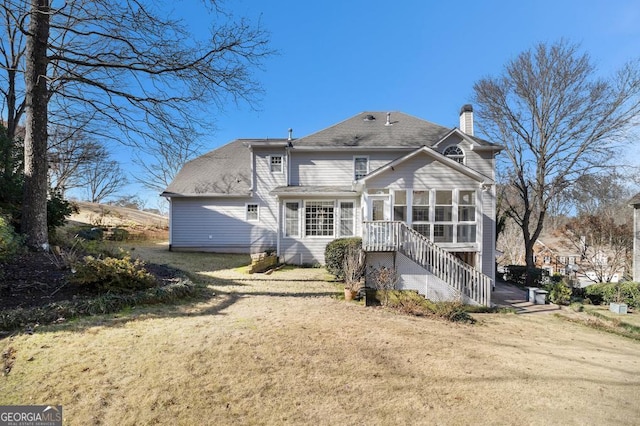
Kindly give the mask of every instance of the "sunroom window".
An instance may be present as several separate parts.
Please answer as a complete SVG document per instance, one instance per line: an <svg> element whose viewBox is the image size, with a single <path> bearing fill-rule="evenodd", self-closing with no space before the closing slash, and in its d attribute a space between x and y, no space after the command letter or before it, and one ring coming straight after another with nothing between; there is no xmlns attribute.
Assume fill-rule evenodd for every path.
<svg viewBox="0 0 640 426"><path fill-rule="evenodd" d="M453 242L453 194L451 190L435 190L435 207L434 242Z"/></svg>
<svg viewBox="0 0 640 426"><path fill-rule="evenodd" d="M460 190L458 194L458 211L457 242L476 242L476 193L472 190Z"/></svg>
<svg viewBox="0 0 640 426"><path fill-rule="evenodd" d="M405 190L399 190L401 191L396 190L394 193L394 202L393 215L395 221L406 221L407 219L406 210L407 212L407 194Z"/></svg>
<svg viewBox="0 0 640 426"><path fill-rule="evenodd" d="M429 203L430 205L429 197L430 192L427 190L415 190L412 194L412 228L429 239L431 228L429 222Z"/></svg>

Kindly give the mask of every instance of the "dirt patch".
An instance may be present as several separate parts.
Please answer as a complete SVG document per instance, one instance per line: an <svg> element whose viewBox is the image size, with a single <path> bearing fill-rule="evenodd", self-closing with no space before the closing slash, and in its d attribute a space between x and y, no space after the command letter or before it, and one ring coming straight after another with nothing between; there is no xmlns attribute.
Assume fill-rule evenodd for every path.
<svg viewBox="0 0 640 426"><path fill-rule="evenodd" d="M95 296L96 292L84 287L69 284L68 279L72 273L69 269L60 270L47 254L43 252L29 252L18 256L9 261L0 264L0 309L25 308L30 308L73 299L79 297L88 297ZM159 286L163 286L173 281L178 273L175 269L160 265L152 264L147 264L145 268L156 277Z"/></svg>

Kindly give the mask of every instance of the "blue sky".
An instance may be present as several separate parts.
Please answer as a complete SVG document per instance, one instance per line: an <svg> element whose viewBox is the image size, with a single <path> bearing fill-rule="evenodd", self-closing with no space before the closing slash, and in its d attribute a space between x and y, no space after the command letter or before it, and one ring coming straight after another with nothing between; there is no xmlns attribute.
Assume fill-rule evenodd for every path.
<svg viewBox="0 0 640 426"><path fill-rule="evenodd" d="M394 1L364 0L287 1L229 0L222 6L232 10L234 14L260 21L271 34L271 47L279 53L268 59L255 76L263 86L264 94L255 111L245 105L227 105L224 111L212 110L211 118L219 130L203 140L207 151L238 138L286 137L288 128L292 127L296 138L322 129L366 110L401 111L446 126L457 126L460 106L471 101L473 84L483 77L498 75L507 61L539 42L554 42L563 37L580 45L589 54L602 75L608 75L625 62L640 55L640 4L637 0L473 1L398 0ZM208 25L201 17L190 13L188 0L179 5L195 28ZM147 207L155 207L155 196L131 185L125 192L138 194L149 199ZM134 172L125 149L120 147L116 154L126 170Z"/></svg>

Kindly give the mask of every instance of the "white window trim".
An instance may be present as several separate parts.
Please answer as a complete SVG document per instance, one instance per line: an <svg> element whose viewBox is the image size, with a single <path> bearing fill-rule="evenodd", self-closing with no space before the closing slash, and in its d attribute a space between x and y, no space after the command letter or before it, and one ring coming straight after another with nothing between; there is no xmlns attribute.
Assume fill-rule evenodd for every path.
<svg viewBox="0 0 640 426"><path fill-rule="evenodd" d="M285 156L283 155L269 155L268 158L268 166L271 174L282 174L284 173L285 165ZM281 160L281 164L280 171L276 171L272 170L272 158L276 158L274 157L279 157Z"/></svg>
<svg viewBox="0 0 640 426"><path fill-rule="evenodd" d="M282 205L283 209L283 224L284 222L283 231L283 238L288 239L299 239L303 237L303 227L302 227L304 208L304 203L300 200L285 200ZM294 203L298 204L298 213L297 236L286 235L287 229L287 216L286 218L287 209L286 205Z"/></svg>
<svg viewBox="0 0 640 426"><path fill-rule="evenodd" d="M334 211L334 216L336 219L336 223L334 226L334 233L338 233L338 238L343 237L352 237L357 235L356 228L356 204L355 200L337 200L337 216ZM344 235L340 232L341 224L342 207L342 203L351 203L353 207L352 208L352 216L351 220L353 233L349 235Z"/></svg>
<svg viewBox="0 0 640 426"><path fill-rule="evenodd" d="M368 155L354 155L353 158L353 181L357 180L356 177L356 159L366 159L366 169L365 176L369 174L370 170L370 159Z"/></svg>
<svg viewBox="0 0 640 426"><path fill-rule="evenodd" d="M260 207L259 203L245 203L245 220L248 222L259 222L260 220ZM251 205L255 205L257 209L257 218L255 219L249 219L249 214L248 207Z"/></svg>
<svg viewBox="0 0 640 426"><path fill-rule="evenodd" d="M442 154L448 158L457 162L457 158L461 158L462 160L463 161L458 163L462 164L466 164L466 154L464 150L458 145L453 144L455 145L449 145L445 147L442 151ZM462 153L461 155L457 155L454 157L445 154L445 153L448 149L453 147L458 148Z"/></svg>
<svg viewBox="0 0 640 426"><path fill-rule="evenodd" d="M335 199L311 199L303 201L303 212L302 214L303 218L302 220L301 237L306 238L313 239L317 239L336 238L337 229L336 231L337 212L338 208L337 208ZM307 235L306 230L306 211L307 203L311 203L314 202L332 202L334 211L333 214L333 233L330 235Z"/></svg>

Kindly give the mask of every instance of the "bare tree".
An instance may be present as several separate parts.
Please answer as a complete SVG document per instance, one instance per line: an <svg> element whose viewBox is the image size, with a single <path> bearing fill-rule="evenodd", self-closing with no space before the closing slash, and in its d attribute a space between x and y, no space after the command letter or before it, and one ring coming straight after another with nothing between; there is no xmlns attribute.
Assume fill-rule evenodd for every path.
<svg viewBox="0 0 640 426"><path fill-rule="evenodd" d="M525 259L527 267L534 268L533 247L541 232L552 201L582 176L611 165L612 160L620 161L618 146L630 140L628 132L637 121L640 110L640 76L637 62L627 64L609 80L597 79L588 55L578 53L578 47L561 40L551 45L541 44L508 62L502 75L496 78L484 78L474 85L479 126L489 138L505 145L506 149L502 162L515 193L508 206L507 213L521 228L525 249Z"/></svg>
<svg viewBox="0 0 640 426"><path fill-rule="evenodd" d="M81 177L79 173L85 165L92 163L101 158L108 156L106 149L96 142L87 137L82 130L82 126L75 129L65 126L56 125L51 127L52 129L49 140L48 155L50 181L50 185L53 190L58 191L64 196L66 190L80 186L80 181Z"/></svg>
<svg viewBox="0 0 640 426"><path fill-rule="evenodd" d="M161 2L126 0L115 2L107 0L72 0L52 9L48 0L32 0L27 8L25 0L14 0L8 3L11 13L20 14L20 8L28 9L28 15L22 14L15 21L29 23L29 29L22 28L27 40L26 70L28 119L25 149L28 167L36 163L46 165L46 127L39 125L40 118L51 118L51 122L61 122L57 118L74 116L91 123L93 135L138 145L140 140L156 141L154 127L163 122L177 129L191 128L192 123L206 123L211 120L211 106L222 107L228 100L253 102L260 89L251 73L270 52L267 34L258 26L223 12L215 0L204 1L212 19L211 32L207 40L198 40L188 30L188 23L167 17L170 13L163 13ZM45 214L46 189L29 181L25 186L25 209L35 213L24 216L23 227L29 246L37 247L47 243ZM46 183L46 170L29 168L29 174ZM44 87L37 93L32 90L37 82Z"/></svg>
<svg viewBox="0 0 640 426"><path fill-rule="evenodd" d="M18 130L18 125L25 109L24 86L21 82L21 74L24 70L24 58L26 45L24 35L17 20L25 12L26 4L22 5L23 10L15 10L21 5L15 5L12 0L1 0L0 5L0 13L2 21L3 37L0 37L0 77L0 93L2 97L2 106L0 110L5 112L4 122L6 143L4 143L0 152L0 167L2 171L2 177L6 180L14 173L13 150Z"/></svg>
<svg viewBox="0 0 640 426"><path fill-rule="evenodd" d="M634 190L629 186L634 177L634 174L623 174L615 170L611 170L604 173L583 176L576 181L575 185L571 188L570 195L574 206L578 215L596 215L614 219L617 224L621 223L630 222L632 215L632 211L627 206L628 200L632 197Z"/></svg>
<svg viewBox="0 0 640 426"><path fill-rule="evenodd" d="M621 224L616 223L614 217L601 215L585 214L571 220L563 229L563 234L581 254L581 259L578 270L588 277L587 272L594 272L594 276L589 278L594 282L610 282L616 273L624 270L628 274L631 269L631 255L633 248L633 228L631 219Z"/></svg>
<svg viewBox="0 0 640 426"><path fill-rule="evenodd" d="M142 153L147 155L136 154L134 161L144 172L140 175L135 175L134 180L151 190L161 192L168 186L185 163L200 154L202 149L196 130L192 128L174 128L166 123L161 123L155 126L156 134L155 140L151 144L147 144L142 148Z"/></svg>
<svg viewBox="0 0 640 426"><path fill-rule="evenodd" d="M115 194L127 184L126 178L118 163L112 160L98 158L93 161L86 164L81 168L81 177L79 182L79 186L84 188L88 196L88 201L95 203L100 203L110 196Z"/></svg>

